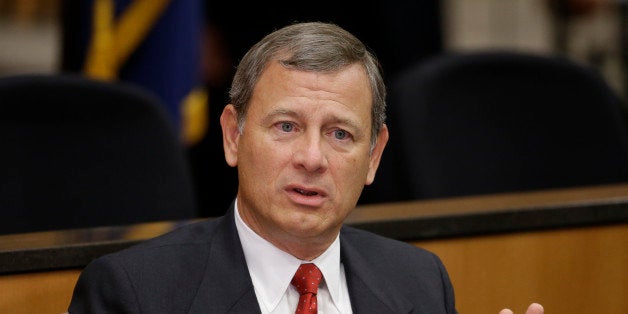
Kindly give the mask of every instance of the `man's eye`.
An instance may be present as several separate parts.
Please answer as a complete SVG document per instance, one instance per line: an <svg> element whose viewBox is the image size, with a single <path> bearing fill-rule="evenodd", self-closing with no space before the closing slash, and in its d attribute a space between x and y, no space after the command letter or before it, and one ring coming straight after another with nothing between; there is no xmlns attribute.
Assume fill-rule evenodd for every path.
<svg viewBox="0 0 628 314"><path fill-rule="evenodd" d="M344 130L339 129L334 131L334 135L336 139L342 140L348 137L348 132L347 132Z"/></svg>
<svg viewBox="0 0 628 314"><path fill-rule="evenodd" d="M281 126L282 131L286 132L290 132L293 131L294 127L294 125L288 122L282 122L280 126Z"/></svg>

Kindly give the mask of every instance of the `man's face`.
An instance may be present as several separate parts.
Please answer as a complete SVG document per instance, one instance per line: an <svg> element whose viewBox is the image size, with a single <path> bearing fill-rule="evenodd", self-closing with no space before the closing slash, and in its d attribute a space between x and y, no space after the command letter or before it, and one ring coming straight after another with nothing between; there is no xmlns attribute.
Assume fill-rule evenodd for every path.
<svg viewBox="0 0 628 314"><path fill-rule="evenodd" d="M225 135L225 152L228 163L238 167L239 178L238 205L242 217L255 232L281 248L281 243L305 241L324 243L334 239L343 221L356 204L364 185L372 182L384 147L388 137L387 128L383 128L374 151L370 155L371 131L371 93L366 74L361 65L353 65L337 73L325 74L300 71L288 69L273 61L265 70L254 90L242 134L235 130L236 119L233 107L227 106L221 118Z"/></svg>

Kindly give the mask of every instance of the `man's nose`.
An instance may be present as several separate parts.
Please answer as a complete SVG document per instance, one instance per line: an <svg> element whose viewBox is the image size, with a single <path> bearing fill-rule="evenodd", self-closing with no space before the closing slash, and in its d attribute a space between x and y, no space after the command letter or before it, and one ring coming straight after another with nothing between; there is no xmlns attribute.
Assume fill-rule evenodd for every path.
<svg viewBox="0 0 628 314"><path fill-rule="evenodd" d="M310 172L320 172L327 168L328 163L326 154L325 153L325 148L324 137L319 133L305 133L298 141L298 143L293 155L295 166L302 168Z"/></svg>

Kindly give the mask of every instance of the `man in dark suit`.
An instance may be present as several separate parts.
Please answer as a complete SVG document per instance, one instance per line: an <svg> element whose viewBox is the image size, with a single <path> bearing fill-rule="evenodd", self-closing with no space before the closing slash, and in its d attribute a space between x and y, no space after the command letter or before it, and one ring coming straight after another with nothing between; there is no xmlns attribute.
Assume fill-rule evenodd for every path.
<svg viewBox="0 0 628 314"><path fill-rule="evenodd" d="M299 23L274 31L252 47L239 64L230 93L231 103L224 108L221 117L226 162L238 170L238 192L227 215L184 227L126 250L99 258L90 264L80 275L68 313L301 313L372 313L456 313L453 290L445 268L436 255L411 245L343 225L343 221L355 207L363 187L372 183L388 137L385 121L385 89L377 60L357 38L332 23ZM299 278L307 278L307 283L298 283Z"/></svg>

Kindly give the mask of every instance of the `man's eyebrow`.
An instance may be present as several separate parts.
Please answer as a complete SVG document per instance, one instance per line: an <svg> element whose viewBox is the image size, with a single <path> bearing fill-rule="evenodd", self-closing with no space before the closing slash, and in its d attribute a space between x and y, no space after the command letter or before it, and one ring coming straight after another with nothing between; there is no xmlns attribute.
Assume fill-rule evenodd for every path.
<svg viewBox="0 0 628 314"><path fill-rule="evenodd" d="M346 125L350 128L356 130L360 130L360 127L353 121L349 119L343 118L333 117L335 118L331 120L332 123L337 124Z"/></svg>
<svg viewBox="0 0 628 314"><path fill-rule="evenodd" d="M301 115L295 111L291 110L283 109L276 109L274 110L273 110L265 116L262 120L263 123L270 123L275 117L280 116L288 116L297 118Z"/></svg>

